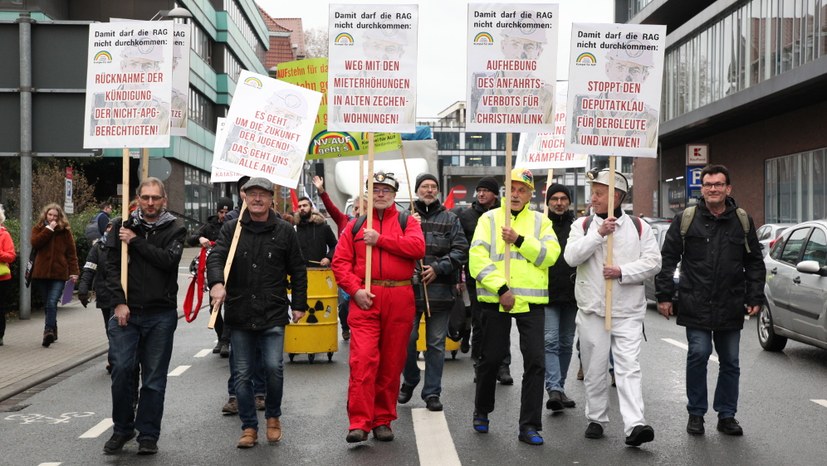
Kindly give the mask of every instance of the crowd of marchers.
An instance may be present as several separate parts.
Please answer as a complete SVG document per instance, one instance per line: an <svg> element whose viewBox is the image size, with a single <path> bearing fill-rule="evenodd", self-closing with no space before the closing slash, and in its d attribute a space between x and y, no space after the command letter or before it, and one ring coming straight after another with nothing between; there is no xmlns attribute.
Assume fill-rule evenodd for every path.
<svg viewBox="0 0 827 466"><path fill-rule="evenodd" d="M442 381L447 339L460 340L461 352L471 351L476 391L468 426L479 434L495 433L504 413L495 416L495 384L512 384L510 342L512 321L517 327L523 364L517 440L530 445L543 445L543 408L556 412L578 406L566 393L566 381L575 347L579 350L586 438L600 440L609 423L610 390L615 386L626 445L638 447L655 439L655 430L645 419L640 359L646 305L644 281L655 277L659 313L685 327L688 349L686 364L687 433L702 436L708 407L707 365L713 346L721 360L712 407L717 414L717 431L727 435L743 435L736 417L739 389L739 342L745 314L754 315L764 302L764 266L752 218L732 199L730 174L724 166L710 164L701 173L702 199L674 217L661 250L648 223L619 208L630 187L624 175L606 170L590 172L590 214L575 218L570 187L553 182L545 193L546 213L530 209L535 187L532 171L518 167L510 173L510 192L503 193L495 178L481 178L472 205L449 209L440 202L441 188L437 176L425 172L415 179L416 200L407 212L395 203L399 183L392 173L373 173L372 189L354 201L354 216L344 214L325 192L323 178L312 180L338 232L338 238L308 197L299 199L297 212L282 216L273 209L274 185L266 179L244 177L237 182L243 208L226 197L219 200L215 215L189 239L182 222L166 210L167 192L162 181L148 177L137 188L134 209L123 219L107 220L111 206L102 204L98 238L81 272L73 268L71 236L65 214L57 204L47 205L33 228L31 280L40 280L47 308L42 345L48 347L58 339L56 307L65 280L80 281L80 297L85 306L94 288L109 340L113 433L102 449L108 454L117 453L136 436L139 455L158 452L168 371L178 319L177 274L184 244L203 246L202 264L195 266L209 292L211 306L219 308L214 352L229 358L228 400L221 412L240 417L239 449L258 445L258 411L264 411L267 443L278 443L285 437L281 422L284 379L283 355L286 325L303 320L308 309L308 268L329 267L339 288L339 320L350 347L346 442L393 441L398 404L409 403L417 388L428 410L443 411ZM425 340L424 371L419 370L417 340ZM680 262L680 281L672 280Z"/></svg>

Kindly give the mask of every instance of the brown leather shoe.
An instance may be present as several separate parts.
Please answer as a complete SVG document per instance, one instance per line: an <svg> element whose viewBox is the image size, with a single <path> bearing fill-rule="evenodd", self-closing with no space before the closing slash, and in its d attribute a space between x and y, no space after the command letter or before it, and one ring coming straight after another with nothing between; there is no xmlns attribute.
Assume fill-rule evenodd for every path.
<svg viewBox="0 0 827 466"><path fill-rule="evenodd" d="M238 442L237 448L251 448L257 444L257 430L253 428L248 428L243 430L243 433Z"/></svg>
<svg viewBox="0 0 827 466"><path fill-rule="evenodd" d="M382 425L374 428L373 430L374 438L379 441L388 442L394 440L394 434L391 429L388 425Z"/></svg>
<svg viewBox="0 0 827 466"><path fill-rule="evenodd" d="M282 431L279 418L276 417L272 418L267 418L267 440L272 443L279 442L282 438Z"/></svg>

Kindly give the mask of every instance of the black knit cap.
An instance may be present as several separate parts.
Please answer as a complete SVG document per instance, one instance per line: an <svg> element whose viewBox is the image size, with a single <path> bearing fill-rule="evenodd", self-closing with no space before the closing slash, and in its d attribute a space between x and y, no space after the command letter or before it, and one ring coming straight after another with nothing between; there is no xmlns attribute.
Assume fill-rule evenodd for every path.
<svg viewBox="0 0 827 466"><path fill-rule="evenodd" d="M435 176L431 174L427 173L423 173L419 175L418 175L415 182L415 187L414 191L417 191L423 181L427 180L432 180L436 183L438 188L439 188L439 182Z"/></svg>
<svg viewBox="0 0 827 466"><path fill-rule="evenodd" d="M549 200L554 193L563 192L568 198L571 202L572 197L570 192L568 188L564 185L557 183L553 183L548 189L546 195L546 204L548 204Z"/></svg>
<svg viewBox="0 0 827 466"><path fill-rule="evenodd" d="M216 211L220 211L225 209L229 211L229 210L233 210L233 201L227 197L223 197L219 199L216 207Z"/></svg>
<svg viewBox="0 0 827 466"><path fill-rule="evenodd" d="M498 197L500 193L500 186L496 178L492 177L482 177L478 183L475 189L484 188L492 192Z"/></svg>

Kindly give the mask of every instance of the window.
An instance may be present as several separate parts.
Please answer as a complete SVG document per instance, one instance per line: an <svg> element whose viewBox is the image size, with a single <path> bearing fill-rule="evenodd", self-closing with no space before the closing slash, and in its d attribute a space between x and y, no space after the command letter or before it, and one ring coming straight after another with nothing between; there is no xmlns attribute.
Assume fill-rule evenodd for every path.
<svg viewBox="0 0 827 466"><path fill-rule="evenodd" d="M798 263L802 247L811 230L810 226L793 231L784 245L779 260L794 266Z"/></svg>
<svg viewBox="0 0 827 466"><path fill-rule="evenodd" d="M765 160L765 222L770 223L794 223L827 217L827 152L824 148Z"/></svg>
<svg viewBox="0 0 827 466"><path fill-rule="evenodd" d="M813 232L806 246L802 260L813 260L819 263L820 268L827 265L827 237L824 232L824 231L819 228L814 228Z"/></svg>

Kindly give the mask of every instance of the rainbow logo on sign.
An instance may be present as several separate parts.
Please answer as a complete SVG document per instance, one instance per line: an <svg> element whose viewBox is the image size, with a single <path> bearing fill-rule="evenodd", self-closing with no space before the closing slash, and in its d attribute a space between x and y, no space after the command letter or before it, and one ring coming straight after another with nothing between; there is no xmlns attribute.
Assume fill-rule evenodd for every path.
<svg viewBox="0 0 827 466"><path fill-rule="evenodd" d="M94 63L111 63L112 61L112 55L107 51L101 51L97 53L96 53L94 57Z"/></svg>
<svg viewBox="0 0 827 466"><path fill-rule="evenodd" d="M352 46L354 42L353 36L349 33L343 32L337 35L334 41L335 45L343 45Z"/></svg>
<svg viewBox="0 0 827 466"><path fill-rule="evenodd" d="M487 32L479 32L474 38L473 44L478 45L493 45L494 41L492 35Z"/></svg>
<svg viewBox="0 0 827 466"><path fill-rule="evenodd" d="M253 77L249 77L245 79L244 84L253 87L257 89L261 89L263 84L262 83L258 78Z"/></svg>
<svg viewBox="0 0 827 466"><path fill-rule="evenodd" d="M577 65L581 65L592 66L596 65L596 57L590 52L584 52L577 56L575 61Z"/></svg>
<svg viewBox="0 0 827 466"><path fill-rule="evenodd" d="M358 150L359 146L354 137L350 133L344 132L337 132L321 131L315 136L311 142L311 147L309 153L315 155L328 155L331 153L336 153L340 154Z"/></svg>

